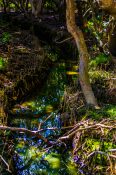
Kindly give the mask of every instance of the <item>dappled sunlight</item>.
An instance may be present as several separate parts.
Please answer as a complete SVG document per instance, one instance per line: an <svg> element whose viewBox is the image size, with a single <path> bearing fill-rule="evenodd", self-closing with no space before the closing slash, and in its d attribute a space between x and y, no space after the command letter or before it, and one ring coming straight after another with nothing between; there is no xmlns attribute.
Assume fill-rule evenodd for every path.
<svg viewBox="0 0 116 175"><path fill-rule="evenodd" d="M27 144L25 142L25 146L24 147L24 143L22 147L18 144L16 148L16 150L20 155L20 156L17 161L17 165L19 169L19 174L21 170L22 175L26 175L24 174L28 171L27 170L31 172L31 168L33 167L33 173L37 174L41 172L42 173L46 172L48 175L48 173L53 174L58 174L58 172L62 174L67 173L68 175L68 173L72 175L76 173L76 167L74 162L72 159L71 154L70 156L70 151L66 153L64 159L62 156L59 151L57 151L54 149L48 152L49 151L45 152L41 151L41 146L39 150L38 146L34 145L35 146L26 147ZM25 164L22 163L25 162ZM38 143L39 145L39 142Z"/></svg>
<svg viewBox="0 0 116 175"><path fill-rule="evenodd" d="M69 75L78 75L78 72L71 71L67 71L66 74Z"/></svg>
<svg viewBox="0 0 116 175"><path fill-rule="evenodd" d="M0 57L0 70L4 70L6 67L8 63L6 58Z"/></svg>
<svg viewBox="0 0 116 175"><path fill-rule="evenodd" d="M28 55L31 51L29 48L22 45L20 45L15 48L15 52L26 53L28 53Z"/></svg>
<svg viewBox="0 0 116 175"><path fill-rule="evenodd" d="M50 113L56 110L57 106L60 102L60 100L63 96L64 90L65 87L67 82L66 81L66 75L64 74L65 70L63 63L59 63L59 65L55 68L53 70L50 75L48 80L47 81L40 94L30 101L30 100L25 102L20 105L16 105L13 110L12 112L19 113L32 113L33 115L45 113ZM46 88L47 85L47 90Z"/></svg>
<svg viewBox="0 0 116 175"><path fill-rule="evenodd" d="M115 7L116 3L110 0L109 6L103 8L101 4L97 1L82 0L78 1L72 0L44 0L9 0L5 1L1 0L0 3L0 175L81 175L114 175L116 171L116 138L115 134L116 124L116 79L115 75L116 71L116 29L115 20L116 16Z"/></svg>
<svg viewBox="0 0 116 175"><path fill-rule="evenodd" d="M21 117L22 113L23 114L23 118L22 119L14 117L12 121L11 120L11 124L22 128L22 127L26 128L37 131L41 126L42 131L41 134L47 138L51 138L52 141L53 137L54 136L58 136L61 132L60 127L61 129L61 121L60 114L58 111L58 105L63 102L64 98L64 96L65 88L67 84L67 80L66 76L67 72L65 69L65 64L63 63L57 63L57 65L50 74L46 84L45 85L45 86L40 93L31 100L26 101L23 103L19 105L15 105L15 106L12 111L15 114ZM43 172L45 171L45 167L49 167L48 171L55 173L56 170L60 172L64 172L63 167L64 166L67 172L71 174L75 174L76 170L75 168L75 164L71 163L71 156L70 158L67 166L67 162L65 164L66 158L64 153L64 160L60 160L62 159L60 154L52 152L54 153L41 152L41 145L43 144L41 140L38 140L37 143L34 141L34 137L30 140L26 134L23 138L21 134L18 136L17 134L16 139L18 137L16 145L16 149L19 155L19 161L21 155L22 159L22 163L25 162L25 164L29 165L30 167L28 167L31 172L31 166L36 173L38 173ZM69 69L75 69L78 67L72 64L71 68ZM48 128L59 128L56 130L51 130ZM17 166L21 166L17 161ZM24 169L23 174L25 174L25 170ZM30 146L28 148L28 142ZM40 146L40 149L36 147ZM39 167L38 162L40 162L40 163ZM38 166L38 170L37 172L36 171ZM71 74L74 75L75 77L75 74ZM29 116L30 114L31 118ZM47 85L47 90L46 88Z"/></svg>
<svg viewBox="0 0 116 175"><path fill-rule="evenodd" d="M59 169L60 167L60 157L59 156L61 155L55 154L50 154L46 156L45 159L46 160L47 160L50 165L51 168L54 169Z"/></svg>
<svg viewBox="0 0 116 175"><path fill-rule="evenodd" d="M46 105L45 111L46 109L46 113L50 113L53 112L53 106L49 105L47 107Z"/></svg>
<svg viewBox="0 0 116 175"><path fill-rule="evenodd" d="M106 109L106 113L110 116L114 116L116 119L116 107L115 106L111 106L113 107Z"/></svg>

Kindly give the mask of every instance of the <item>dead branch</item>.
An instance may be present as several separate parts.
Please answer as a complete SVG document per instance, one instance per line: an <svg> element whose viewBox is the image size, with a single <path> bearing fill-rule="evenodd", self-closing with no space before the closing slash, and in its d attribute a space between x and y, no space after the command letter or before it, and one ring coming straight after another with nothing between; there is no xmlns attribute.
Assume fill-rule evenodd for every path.
<svg viewBox="0 0 116 175"><path fill-rule="evenodd" d="M75 125L73 126L75 127L71 128L73 129L64 134L64 136L68 135L79 128L81 126L88 122L89 121L86 121L78 123Z"/></svg>
<svg viewBox="0 0 116 175"><path fill-rule="evenodd" d="M40 122L39 127L37 128L41 129L41 127L46 121L52 117L52 114L50 114L44 121Z"/></svg>
<svg viewBox="0 0 116 175"><path fill-rule="evenodd" d="M101 151L94 151L90 153L87 157L88 160L91 156L92 156L96 154L100 154L111 157L115 159L116 159L116 155L111 154L111 155L105 152ZM116 149L115 149L111 152L115 151L116 151ZM112 151L110 150L106 152L110 152Z"/></svg>
<svg viewBox="0 0 116 175"><path fill-rule="evenodd" d="M7 167L8 172L12 173L11 172L11 171L9 167L9 165L6 161L2 156L1 154L0 157L0 158Z"/></svg>
<svg viewBox="0 0 116 175"><path fill-rule="evenodd" d="M72 36L65 39L60 41L56 40L55 41L56 44L61 44L70 40L74 38L72 37Z"/></svg>
<svg viewBox="0 0 116 175"><path fill-rule="evenodd" d="M28 134L31 135L38 137L38 138L43 140L45 143L49 144L49 142L46 138L39 134L40 130L36 131L32 131L25 128L9 127L7 126L0 126L0 130L6 130L18 132L23 132Z"/></svg>
<svg viewBox="0 0 116 175"><path fill-rule="evenodd" d="M80 128L77 129L77 128L79 125L75 127L76 129L75 131L73 128L71 133L70 131L68 135L64 135L64 136L59 138L58 140L62 140L69 139L77 133L77 132L86 130L91 129L105 128L110 129L114 129L112 128L116 129L116 124L115 124L112 126L105 125L100 123L96 123L98 124L94 124L90 126L81 127L80 125Z"/></svg>
<svg viewBox="0 0 116 175"><path fill-rule="evenodd" d="M39 133L47 130L56 130L60 129L56 127L51 128L39 129L41 130L34 131L24 128L11 127L5 126L0 126L0 130L6 130L18 132L22 133L26 133L33 136L38 137L38 138L43 140L45 143L50 144L50 142L44 137ZM75 127L73 126L70 126L66 127L62 127L61 130L69 129Z"/></svg>

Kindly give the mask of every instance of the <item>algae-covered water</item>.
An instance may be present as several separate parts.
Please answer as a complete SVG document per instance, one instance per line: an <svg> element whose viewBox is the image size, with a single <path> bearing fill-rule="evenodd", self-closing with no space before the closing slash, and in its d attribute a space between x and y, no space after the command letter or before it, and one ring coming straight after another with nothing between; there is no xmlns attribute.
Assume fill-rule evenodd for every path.
<svg viewBox="0 0 116 175"><path fill-rule="evenodd" d="M55 142L62 132L61 129L62 124L62 120L60 114L60 110L63 100L63 96L65 89L68 84L67 78L69 78L75 81L77 77L77 73L74 69L75 63L71 62L65 63L66 62L61 62L55 64L50 73L48 78L40 91L39 87L36 87L36 92L31 97L31 98L21 104L16 106L12 111L16 114L12 118L10 125L17 127L26 128L35 131L42 129L41 133L45 138L49 139L52 143ZM15 149L16 155L14 158L16 164L18 175L41 175L39 174L46 175L60 175L77 174L76 168L73 160L71 154L70 150L71 144L69 143L66 144L62 143L56 144L51 147L47 145L40 139L34 136L30 136L22 132L14 134L15 142ZM54 129L48 129L50 128L56 128Z"/></svg>

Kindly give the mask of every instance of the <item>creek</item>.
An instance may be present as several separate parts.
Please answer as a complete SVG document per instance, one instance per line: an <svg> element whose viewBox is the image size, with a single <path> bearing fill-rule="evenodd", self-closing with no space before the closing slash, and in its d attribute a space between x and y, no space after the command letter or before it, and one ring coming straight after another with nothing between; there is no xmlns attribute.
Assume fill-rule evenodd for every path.
<svg viewBox="0 0 116 175"><path fill-rule="evenodd" d="M62 124L62 120L60 116L60 110L63 99L64 92L69 83L69 79L76 82L77 80L77 74L74 70L75 65L75 61L61 61L56 63L51 70L49 76L40 92L39 87L36 87L36 89L31 96L31 98L22 103L23 104L18 105L13 109L14 115L10 117L10 126L25 128L35 131L39 129L44 129L41 133L43 136L53 142L62 134L61 128ZM15 133L13 137L15 141L15 151L17 156L14 156L14 162L15 160L18 175L38 175L42 174L49 175L61 175L76 174L76 168L73 162L71 154L71 144L69 143L65 144L61 143L50 148L40 139L33 136L29 136L28 134L20 132L21 133ZM52 130L48 128L57 128Z"/></svg>

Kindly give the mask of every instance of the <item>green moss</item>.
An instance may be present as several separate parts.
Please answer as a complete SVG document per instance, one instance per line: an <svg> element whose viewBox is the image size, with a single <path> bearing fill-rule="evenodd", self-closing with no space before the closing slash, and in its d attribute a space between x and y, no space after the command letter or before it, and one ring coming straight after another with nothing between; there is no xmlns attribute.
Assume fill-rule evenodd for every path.
<svg viewBox="0 0 116 175"><path fill-rule="evenodd" d="M0 88L0 100L3 96L4 98L4 90L1 90Z"/></svg>
<svg viewBox="0 0 116 175"><path fill-rule="evenodd" d="M0 57L0 70L4 70L7 64L7 61L2 57Z"/></svg>
<svg viewBox="0 0 116 175"><path fill-rule="evenodd" d="M112 129L105 128L99 129L101 128L95 128L97 129L92 129L84 131L83 132L81 136L80 142L77 146L76 149L78 150L76 154L78 155L82 162L86 162L86 165L88 166L83 167L83 170L87 172L90 171L93 173L91 174L102 174L103 171L106 172L106 166L108 169L109 165L109 161L108 163L109 155L113 153L109 151L116 148L115 139L115 133L114 129L110 130ZM112 121L111 123L109 119L109 122L105 123L103 124L111 126L112 125ZM83 145L82 149L77 149L81 146L79 145ZM92 119L90 123L94 123L94 121ZM113 162L112 160L112 164L113 166ZM98 123L100 122L95 122Z"/></svg>
<svg viewBox="0 0 116 175"><path fill-rule="evenodd" d="M79 110L79 116L80 116L84 119L90 118L96 120L100 120L104 118L108 118L114 120L116 119L116 106L114 105L104 105L102 108L98 109L96 109L84 107L83 108Z"/></svg>
<svg viewBox="0 0 116 175"><path fill-rule="evenodd" d="M100 84L105 84L106 83L106 79L108 79L108 77L112 77L113 75L109 72L102 70L96 70L92 71L89 71L90 81L93 85L94 83L98 82Z"/></svg>
<svg viewBox="0 0 116 175"><path fill-rule="evenodd" d="M51 168L54 169L59 169L60 167L60 159L58 155L56 154L57 155L50 154L46 156L45 159L46 160L47 160L50 165Z"/></svg>
<svg viewBox="0 0 116 175"><path fill-rule="evenodd" d="M87 137L86 142L85 140L86 144L85 143L86 148L85 146L87 152L90 152L88 151L92 152L98 150L105 152L106 152L111 149L115 148L115 144L112 143L114 142L111 142L107 140L107 141L102 141L101 143L101 140L97 138L95 139L96 138ZM108 134L106 138L107 139L108 138Z"/></svg>
<svg viewBox="0 0 116 175"><path fill-rule="evenodd" d="M72 175L77 175L77 169L74 163L75 162L69 161L71 162L68 162L67 166L69 174Z"/></svg>
<svg viewBox="0 0 116 175"><path fill-rule="evenodd" d="M54 52L52 51L50 46L44 46L44 49L46 53L47 58L54 62L58 60L58 55L57 51Z"/></svg>
<svg viewBox="0 0 116 175"><path fill-rule="evenodd" d="M6 44L10 41L11 37L10 33L6 32L3 32L1 37L0 40L3 44Z"/></svg>
<svg viewBox="0 0 116 175"><path fill-rule="evenodd" d="M99 149L100 147L100 141L96 139L91 138L87 138L86 141L86 148L90 151L94 151Z"/></svg>
<svg viewBox="0 0 116 175"><path fill-rule="evenodd" d="M104 54L101 54L99 55L94 59L90 61L89 66L91 69L95 68L103 64L108 64L110 60L110 56L109 58L108 56Z"/></svg>

